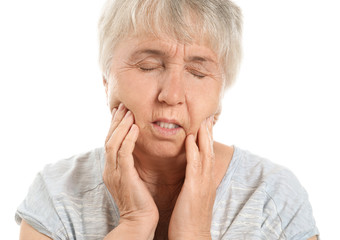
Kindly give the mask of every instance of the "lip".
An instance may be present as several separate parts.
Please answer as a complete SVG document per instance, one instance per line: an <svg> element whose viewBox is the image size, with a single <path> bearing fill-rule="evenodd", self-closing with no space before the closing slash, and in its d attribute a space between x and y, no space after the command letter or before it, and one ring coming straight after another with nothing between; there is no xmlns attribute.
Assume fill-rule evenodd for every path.
<svg viewBox="0 0 340 240"><path fill-rule="evenodd" d="M174 119L160 118L158 119L156 119L153 123L159 122L170 123L175 124L181 127L181 125L178 121Z"/></svg>
<svg viewBox="0 0 340 240"><path fill-rule="evenodd" d="M164 137L167 138L172 137L176 135L183 129L182 127L177 120L173 119L159 118L160 119L156 119L153 123L152 121L152 126L155 131L156 135L157 135L164 138ZM170 129L161 127L155 123L158 122L170 123L178 125L180 127Z"/></svg>

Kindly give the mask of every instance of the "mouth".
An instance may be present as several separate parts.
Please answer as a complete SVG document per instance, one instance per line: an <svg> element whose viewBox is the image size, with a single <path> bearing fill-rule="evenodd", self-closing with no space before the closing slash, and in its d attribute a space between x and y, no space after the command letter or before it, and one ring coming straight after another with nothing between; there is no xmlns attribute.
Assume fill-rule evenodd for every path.
<svg viewBox="0 0 340 240"><path fill-rule="evenodd" d="M155 123L155 124L162 128L169 129L179 128L180 126L176 124L172 123L163 122L159 121L157 121L153 123Z"/></svg>
<svg viewBox="0 0 340 240"><path fill-rule="evenodd" d="M168 137L176 135L182 128L180 124L175 120L163 119L158 119L152 123L154 129L157 135L159 135L163 137Z"/></svg>

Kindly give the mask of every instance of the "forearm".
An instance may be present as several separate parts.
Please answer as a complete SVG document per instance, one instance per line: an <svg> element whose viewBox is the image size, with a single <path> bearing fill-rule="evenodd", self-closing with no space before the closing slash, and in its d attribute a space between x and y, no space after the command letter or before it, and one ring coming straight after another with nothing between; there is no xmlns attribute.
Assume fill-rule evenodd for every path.
<svg viewBox="0 0 340 240"><path fill-rule="evenodd" d="M174 239L168 239L171 240L209 240L213 239L211 237L207 237L197 238L193 236L189 236L191 237L181 237Z"/></svg>
<svg viewBox="0 0 340 240"><path fill-rule="evenodd" d="M170 237L169 235L169 240L210 240L212 239L210 234L194 235L196 234L189 234L185 235L175 236Z"/></svg>
<svg viewBox="0 0 340 240"><path fill-rule="evenodd" d="M155 228L153 227L148 226L144 226L136 224L136 226L124 224L120 224L110 232L104 239L105 240L131 240L135 239L148 240L152 240L154 236Z"/></svg>

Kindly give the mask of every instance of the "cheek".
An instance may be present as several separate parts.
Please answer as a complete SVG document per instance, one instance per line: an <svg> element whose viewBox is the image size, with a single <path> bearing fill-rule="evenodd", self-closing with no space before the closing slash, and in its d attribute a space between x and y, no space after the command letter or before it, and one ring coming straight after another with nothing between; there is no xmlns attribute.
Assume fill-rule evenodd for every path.
<svg viewBox="0 0 340 240"><path fill-rule="evenodd" d="M129 110L133 104L130 103L134 102L134 98L137 98L138 96L136 89L136 87L133 83L134 76L127 71L126 72L122 72L114 74L115 78L110 80L110 83L108 87L108 95L110 106L111 108L116 107L121 103L123 103Z"/></svg>
<svg viewBox="0 0 340 240"><path fill-rule="evenodd" d="M151 85L152 81L146 81L149 79L142 79L137 75L132 72L125 72L118 75L116 79L116 83L112 90L112 94L110 97L110 108L111 106L115 107L122 103L134 114L136 124L141 128L143 128L143 122L151 115L150 111L153 101L154 103L155 90L155 86Z"/></svg>
<svg viewBox="0 0 340 240"><path fill-rule="evenodd" d="M121 101L119 99L118 95L118 91L117 84L115 84L114 80L110 80L109 85L108 83L107 95L109 107L111 112L112 112L112 109L116 107L116 109L119 105Z"/></svg>
<svg viewBox="0 0 340 240"><path fill-rule="evenodd" d="M207 118L218 113L219 109L219 88L213 89L205 86L204 88L196 89L192 88L192 94L187 98L187 102L189 111L190 119L190 128L189 133L193 133L196 134L199 129L202 122Z"/></svg>

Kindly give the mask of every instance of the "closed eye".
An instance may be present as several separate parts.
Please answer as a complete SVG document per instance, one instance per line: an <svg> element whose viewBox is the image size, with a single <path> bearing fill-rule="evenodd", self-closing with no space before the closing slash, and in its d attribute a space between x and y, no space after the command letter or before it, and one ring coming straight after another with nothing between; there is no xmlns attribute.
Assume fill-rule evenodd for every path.
<svg viewBox="0 0 340 240"><path fill-rule="evenodd" d="M151 71L157 68L149 68L143 67L139 67L139 69L146 72Z"/></svg>
<svg viewBox="0 0 340 240"><path fill-rule="evenodd" d="M202 79L205 77L206 77L206 75L198 71L193 69L189 69L189 71L193 76L197 78Z"/></svg>
<svg viewBox="0 0 340 240"><path fill-rule="evenodd" d="M144 63L146 62L138 64L137 65L137 66L140 70L144 72L148 72L158 69L162 67L162 65L154 63Z"/></svg>

